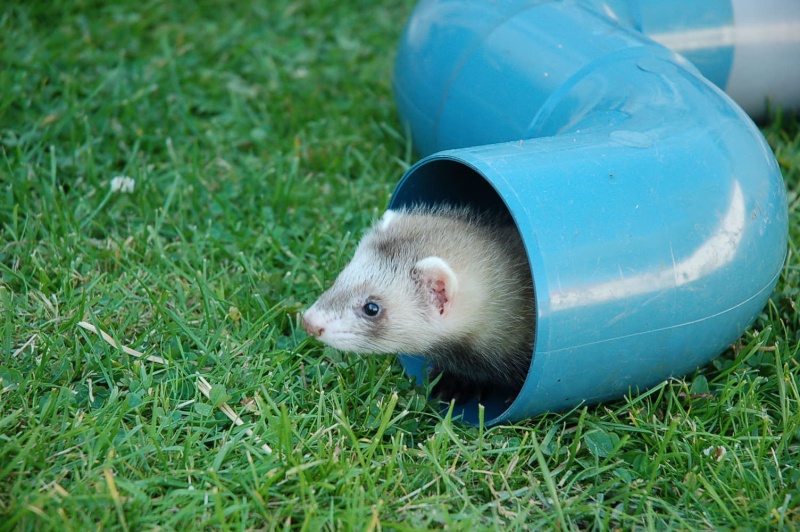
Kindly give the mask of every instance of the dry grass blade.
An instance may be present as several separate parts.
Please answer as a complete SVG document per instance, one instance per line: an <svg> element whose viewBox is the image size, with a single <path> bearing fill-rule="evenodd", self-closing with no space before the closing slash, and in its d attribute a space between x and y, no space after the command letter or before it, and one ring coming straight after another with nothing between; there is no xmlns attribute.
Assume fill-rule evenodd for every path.
<svg viewBox="0 0 800 532"><path fill-rule="evenodd" d="M37 335L35 334L29 338L22 346L12 353L12 358L15 358L28 347L34 345L35 339L36 341Z"/></svg>
<svg viewBox="0 0 800 532"><path fill-rule="evenodd" d="M125 346L121 346L107 333L84 321L78 323L79 326L101 336L105 341L114 347L121 350L127 354L140 358L144 358L150 361L159 363L164 365L168 365L168 361L158 356L145 354ZM229 405L224 403L218 406L222 412L238 426L244 425L244 422ZM203 377L198 375L198 388L206 397L210 399L211 384ZM257 436L252 430L248 428L246 434L262 443L261 448L268 454L272 454L272 449Z"/></svg>
<svg viewBox="0 0 800 532"><path fill-rule="evenodd" d="M238 426L244 425L244 422L228 404L222 403L219 407L222 412ZM198 374L198 388L206 397L210 399L211 384L202 376ZM263 441L249 428L245 430L247 435L259 441ZM262 448L266 453L271 454L272 450L266 443L262 443Z"/></svg>
<svg viewBox="0 0 800 532"><path fill-rule="evenodd" d="M105 341L114 347L121 350L127 354L135 357L147 359L149 361L159 363L165 365L169 365L168 361L160 357L152 355L146 355L138 351L125 346L121 346L109 335L105 332L86 322L81 321L77 324L83 328L101 336Z"/></svg>

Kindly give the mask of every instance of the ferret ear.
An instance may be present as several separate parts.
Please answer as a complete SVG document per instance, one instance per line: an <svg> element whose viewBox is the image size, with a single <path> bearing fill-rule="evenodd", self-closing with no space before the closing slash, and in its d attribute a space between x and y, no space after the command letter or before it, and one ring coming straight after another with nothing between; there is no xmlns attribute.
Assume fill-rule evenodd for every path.
<svg viewBox="0 0 800 532"><path fill-rule="evenodd" d="M434 255L420 260L416 263L412 274L419 289L429 307L431 315L444 317L449 313L453 299L458 289L457 276L444 260Z"/></svg>

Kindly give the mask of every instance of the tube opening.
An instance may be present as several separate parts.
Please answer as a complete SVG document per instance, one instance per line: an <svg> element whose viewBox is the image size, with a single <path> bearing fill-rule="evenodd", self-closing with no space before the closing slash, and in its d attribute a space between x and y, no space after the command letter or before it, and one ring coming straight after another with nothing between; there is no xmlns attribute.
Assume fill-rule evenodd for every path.
<svg viewBox="0 0 800 532"><path fill-rule="evenodd" d="M505 223L512 224L519 231L512 215L501 196L484 176L474 168L462 162L439 155L425 160L407 172L395 191L388 208L392 209L419 204L433 205L446 204L457 206L467 206L477 211L488 213ZM473 424L478 424L480 419L479 404L484 406L484 420L488 422L501 416L517 398L519 391L500 383L495 387L483 391L481 397L475 397L454 406L453 415ZM402 354L400 360L407 374L415 377L420 384L426 382L430 364L428 360L420 355ZM529 318L529 326L535 330L536 322L536 311ZM523 380L530 370L530 358ZM533 345L531 347L531 360L533 355Z"/></svg>

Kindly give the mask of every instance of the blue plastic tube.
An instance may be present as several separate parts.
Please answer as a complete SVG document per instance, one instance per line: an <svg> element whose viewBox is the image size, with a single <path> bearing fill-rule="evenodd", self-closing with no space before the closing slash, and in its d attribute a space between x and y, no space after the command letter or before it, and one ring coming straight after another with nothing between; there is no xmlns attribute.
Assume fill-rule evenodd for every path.
<svg viewBox="0 0 800 532"><path fill-rule="evenodd" d="M408 171L393 194L390 209L414 203L467 203L479 208L508 211L514 220L525 243L536 292L535 343L530 371L522 391L510 405L502 397L484 398L487 424L519 420L545 412L616 398L692 371L710 361L737 339L763 308L780 274L786 251L788 225L786 196L781 174L767 143L747 115L688 61L625 24L612 4L624 5L641 20L651 2L507 1L436 0L421 3L409 21L397 57L395 87L401 116L408 123L417 151L426 154L448 149L423 159ZM408 373L421 379L426 367L423 358L407 354L400 358ZM459 409L466 421L477 422L476 401ZM726 61L729 53L711 52Z"/></svg>

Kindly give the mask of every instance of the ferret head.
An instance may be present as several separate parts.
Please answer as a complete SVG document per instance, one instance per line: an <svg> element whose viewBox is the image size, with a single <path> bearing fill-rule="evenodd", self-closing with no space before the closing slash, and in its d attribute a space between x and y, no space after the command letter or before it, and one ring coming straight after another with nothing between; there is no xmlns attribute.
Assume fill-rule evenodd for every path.
<svg viewBox="0 0 800 532"><path fill-rule="evenodd" d="M453 299L459 289L456 275L446 261L434 255L419 256L418 246L409 239L409 235L397 229L399 217L407 216L404 212L387 211L383 217L361 241L352 260L339 275L332 286L303 315L303 327L310 334L331 347L357 353L423 353L445 336Z"/></svg>

